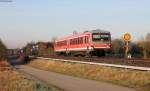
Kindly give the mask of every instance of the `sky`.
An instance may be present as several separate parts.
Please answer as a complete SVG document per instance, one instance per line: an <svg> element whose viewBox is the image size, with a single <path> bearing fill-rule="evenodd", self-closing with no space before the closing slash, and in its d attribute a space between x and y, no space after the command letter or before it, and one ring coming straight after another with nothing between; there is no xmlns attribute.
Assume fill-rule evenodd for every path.
<svg viewBox="0 0 150 91"><path fill-rule="evenodd" d="M6 44L8 48L19 48L23 47L27 43L33 41L37 42L38 41L46 41L44 42L50 41L54 37L60 37L72 34L73 30L74 31L82 32L88 30L100 29L110 31L112 35L112 38L121 38L125 32L127 32L131 33L133 42L134 41L143 38L149 31L150 33L150 0L12 0L12 2L1 2L1 0L0 1L0 39Z"/></svg>

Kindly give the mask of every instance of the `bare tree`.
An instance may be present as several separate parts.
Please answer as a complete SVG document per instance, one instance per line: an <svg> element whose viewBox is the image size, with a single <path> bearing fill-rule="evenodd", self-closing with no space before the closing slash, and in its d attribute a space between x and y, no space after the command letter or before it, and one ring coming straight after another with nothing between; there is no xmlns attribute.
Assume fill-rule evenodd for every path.
<svg viewBox="0 0 150 91"><path fill-rule="evenodd" d="M141 40L137 42L137 45L143 49L143 58L146 59L149 57L150 53L150 33L148 33L145 38L144 38Z"/></svg>
<svg viewBox="0 0 150 91"><path fill-rule="evenodd" d="M147 54L149 58L150 56L150 33L148 33L146 37L147 47Z"/></svg>
<svg viewBox="0 0 150 91"><path fill-rule="evenodd" d="M52 37L51 42L52 40L52 44L53 43L56 41L57 37Z"/></svg>
<svg viewBox="0 0 150 91"><path fill-rule="evenodd" d="M0 59L4 58L6 56L7 50L6 46L5 45L0 38Z"/></svg>
<svg viewBox="0 0 150 91"><path fill-rule="evenodd" d="M120 39L116 39L112 40L112 45L111 49L113 53L115 56L120 55L118 56L123 56L123 53L124 41Z"/></svg>

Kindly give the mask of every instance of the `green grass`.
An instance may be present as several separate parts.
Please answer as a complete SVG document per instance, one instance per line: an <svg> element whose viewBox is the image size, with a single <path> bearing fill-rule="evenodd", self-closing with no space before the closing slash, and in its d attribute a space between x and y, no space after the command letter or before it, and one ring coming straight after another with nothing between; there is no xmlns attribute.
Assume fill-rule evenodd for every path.
<svg viewBox="0 0 150 91"><path fill-rule="evenodd" d="M68 75L84 78L100 81L103 81L120 85L129 87L134 88L140 91L150 91L150 72L142 71L131 70L127 69L123 69L108 67L92 65L85 64L73 63L66 62L54 61L52 60L48 61L36 59L29 64L28 65L39 69L51 71Z"/></svg>

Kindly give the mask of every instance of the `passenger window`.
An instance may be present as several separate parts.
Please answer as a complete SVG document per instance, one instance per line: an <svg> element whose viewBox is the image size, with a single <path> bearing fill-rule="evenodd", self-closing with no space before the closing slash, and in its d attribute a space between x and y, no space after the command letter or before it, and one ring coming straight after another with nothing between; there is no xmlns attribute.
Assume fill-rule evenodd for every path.
<svg viewBox="0 0 150 91"><path fill-rule="evenodd" d="M86 35L84 38L84 43L86 43Z"/></svg>
<svg viewBox="0 0 150 91"><path fill-rule="evenodd" d="M89 39L87 35L86 39L87 37L86 41L87 39L87 43L89 43Z"/></svg>

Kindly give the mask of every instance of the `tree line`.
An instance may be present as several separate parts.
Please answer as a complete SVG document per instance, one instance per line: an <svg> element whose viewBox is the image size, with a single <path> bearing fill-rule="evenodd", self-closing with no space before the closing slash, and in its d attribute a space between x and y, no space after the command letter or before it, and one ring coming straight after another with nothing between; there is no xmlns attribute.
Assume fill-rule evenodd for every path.
<svg viewBox="0 0 150 91"><path fill-rule="evenodd" d="M150 58L150 33L148 33L145 38L141 39L137 41L132 42L131 40L129 43L129 53L127 54L131 54L132 58L143 58L145 59ZM32 43L28 43L23 49L24 50L26 54L30 55L45 56L51 55L54 54L53 46L53 42L36 42L38 43L30 42ZM124 57L125 55L125 43L123 39L121 38L115 38L117 39L112 39L111 43L112 45L109 53L108 54L109 56L116 57Z"/></svg>
<svg viewBox="0 0 150 91"><path fill-rule="evenodd" d="M42 56L46 56L54 54L54 52L53 43L51 42L40 42L34 43L36 42L29 42L31 43L27 43L27 44L24 48L23 46L23 51L24 51L26 55L31 55Z"/></svg>
<svg viewBox="0 0 150 91"><path fill-rule="evenodd" d="M129 44L129 54L131 54L133 58L143 58L145 59L150 58L150 33L148 33L145 37L145 38L132 42L134 41L130 41ZM53 47L53 42L40 42L34 43L36 42L29 42L31 43L27 43L23 48L24 53L27 55L31 55L44 56L53 55L55 53ZM117 39L112 39L111 43L112 45L110 51L108 55L115 57L124 57L125 53L125 43L123 39L121 38L115 38ZM6 58L6 57L8 54L8 50L6 46L0 38L0 59ZM16 51L17 51L19 55L19 51L20 52L18 48Z"/></svg>
<svg viewBox="0 0 150 91"><path fill-rule="evenodd" d="M148 33L145 38L139 40L134 42L130 41L132 42L129 42L129 54L133 55L132 56L132 57L139 58L144 58L145 59L150 58L150 33ZM123 39L113 39L112 41L111 54L117 57L123 57L125 52L125 43Z"/></svg>
<svg viewBox="0 0 150 91"><path fill-rule="evenodd" d="M7 48L1 39L0 40L0 60L4 59L6 57L7 53Z"/></svg>

